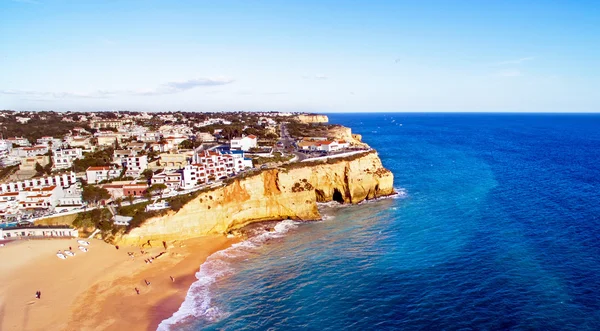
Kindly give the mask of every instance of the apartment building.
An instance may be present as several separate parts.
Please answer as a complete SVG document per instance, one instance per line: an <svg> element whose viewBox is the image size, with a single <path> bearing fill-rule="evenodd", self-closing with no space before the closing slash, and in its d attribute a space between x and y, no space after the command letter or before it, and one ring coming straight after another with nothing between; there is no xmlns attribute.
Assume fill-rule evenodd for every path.
<svg viewBox="0 0 600 331"><path fill-rule="evenodd" d="M108 166L98 166L94 167L89 167L86 171L86 176L88 184L95 184L100 182L117 178L120 176L121 170L114 167Z"/></svg>

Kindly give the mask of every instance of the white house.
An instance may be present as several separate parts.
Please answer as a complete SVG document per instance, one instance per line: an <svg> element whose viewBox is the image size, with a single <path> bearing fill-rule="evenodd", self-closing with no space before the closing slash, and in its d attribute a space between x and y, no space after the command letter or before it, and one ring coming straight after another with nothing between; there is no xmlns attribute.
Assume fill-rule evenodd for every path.
<svg viewBox="0 0 600 331"><path fill-rule="evenodd" d="M12 142L8 140L0 140L0 154L4 155L8 155L12 149Z"/></svg>
<svg viewBox="0 0 600 331"><path fill-rule="evenodd" d="M60 211L61 207L64 207L66 209L73 209L84 205L82 197L82 188L80 183L73 184L69 187L64 189L64 193L63 197L59 199L59 204L56 208Z"/></svg>
<svg viewBox="0 0 600 331"><path fill-rule="evenodd" d="M148 168L148 163L147 154L142 156L132 156L123 158L123 166L126 167L126 176L135 177L139 177L144 170Z"/></svg>
<svg viewBox="0 0 600 331"><path fill-rule="evenodd" d="M138 152L135 150L124 149L126 150L114 150L113 152L113 156L112 163L116 164L121 165L124 163L124 159L129 157L133 157L137 155Z"/></svg>
<svg viewBox="0 0 600 331"><path fill-rule="evenodd" d="M72 148L70 149L65 149L57 150L53 151L53 161L54 165L53 165L55 169L63 169L70 168L73 164L74 159L80 159L83 157L82 148Z"/></svg>
<svg viewBox="0 0 600 331"><path fill-rule="evenodd" d="M49 150L47 146L41 146L27 147L23 147L13 148L11 152L11 155L23 158L36 156L37 155L42 155L47 154Z"/></svg>
<svg viewBox="0 0 600 331"><path fill-rule="evenodd" d="M87 182L90 184L93 184L107 180L113 179L119 177L121 170L108 166L97 166L95 167L89 167L86 171Z"/></svg>
<svg viewBox="0 0 600 331"><path fill-rule="evenodd" d="M182 180L182 174L178 172L164 173L165 172L158 174L154 175L151 179L151 184L164 184L171 190L176 190L180 188Z"/></svg>
<svg viewBox="0 0 600 331"><path fill-rule="evenodd" d="M59 138L54 138L50 136L45 136L36 140L37 144L38 145L42 145L52 149L53 150L59 149L61 148L63 143L61 139Z"/></svg>
<svg viewBox="0 0 600 331"><path fill-rule="evenodd" d="M203 142L212 142L216 141L215 137L211 134L206 132L200 132L196 134L197 139Z"/></svg>
<svg viewBox="0 0 600 331"><path fill-rule="evenodd" d="M251 149L252 148L256 148L257 146L257 137L253 135L249 135L244 137L238 138L238 137L231 139L230 144L230 148L233 150L238 150L247 151Z"/></svg>
<svg viewBox="0 0 600 331"><path fill-rule="evenodd" d="M27 139L23 137L12 137L7 139L9 141L14 145L23 146L31 146L31 144L28 139Z"/></svg>
<svg viewBox="0 0 600 331"><path fill-rule="evenodd" d="M116 225L124 226L128 226L133 218L133 217L128 216L116 215L113 218L113 223Z"/></svg>
<svg viewBox="0 0 600 331"><path fill-rule="evenodd" d="M52 209L59 204L60 199L64 197L64 191L62 187L58 186L47 186L49 187L37 188L29 187L20 192L19 193L19 202L21 211L31 211L43 209Z"/></svg>

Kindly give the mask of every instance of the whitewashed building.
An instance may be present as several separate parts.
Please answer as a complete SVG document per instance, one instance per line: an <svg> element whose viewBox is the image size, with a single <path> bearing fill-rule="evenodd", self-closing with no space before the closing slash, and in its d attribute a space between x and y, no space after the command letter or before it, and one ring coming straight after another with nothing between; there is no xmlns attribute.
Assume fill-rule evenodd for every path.
<svg viewBox="0 0 600 331"><path fill-rule="evenodd" d="M29 157L32 157L38 155L43 155L49 152L48 146L40 145L42 146L24 147L13 148L10 155L23 158Z"/></svg>
<svg viewBox="0 0 600 331"><path fill-rule="evenodd" d="M16 145L24 147L25 146L31 146L31 144L28 139L27 139L23 137L13 137L6 139L12 143L12 145Z"/></svg>
<svg viewBox="0 0 600 331"><path fill-rule="evenodd" d="M0 193L13 192L17 192L25 190L27 188L40 188L52 186L69 187L77 182L76 176L74 172L66 173L65 174L35 178L14 182L4 183L0 184Z"/></svg>
<svg viewBox="0 0 600 331"><path fill-rule="evenodd" d="M148 168L148 159L146 154L142 156L132 156L123 158L123 166L126 167L126 171L125 175L132 177L139 177L144 170Z"/></svg>
<svg viewBox="0 0 600 331"><path fill-rule="evenodd" d="M120 176L121 170L116 168L108 166L98 166L94 167L89 167L86 171L86 176L88 184L93 184L108 180L114 179Z"/></svg>
<svg viewBox="0 0 600 331"><path fill-rule="evenodd" d="M163 173L158 174L154 175L151 179L151 184L165 184L169 190L177 190L181 187L182 179L182 173L178 172Z"/></svg>
<svg viewBox="0 0 600 331"><path fill-rule="evenodd" d="M252 148L256 148L257 146L258 141L256 136L252 135L247 135L249 136L242 137L238 137L231 139L230 144L230 148L233 150L238 150L247 151L251 149Z"/></svg>
<svg viewBox="0 0 600 331"><path fill-rule="evenodd" d="M62 149L53 151L53 157L52 155L53 163L53 167L56 169L66 169L72 167L74 160L83 158L83 153L81 148L73 148L69 149Z"/></svg>

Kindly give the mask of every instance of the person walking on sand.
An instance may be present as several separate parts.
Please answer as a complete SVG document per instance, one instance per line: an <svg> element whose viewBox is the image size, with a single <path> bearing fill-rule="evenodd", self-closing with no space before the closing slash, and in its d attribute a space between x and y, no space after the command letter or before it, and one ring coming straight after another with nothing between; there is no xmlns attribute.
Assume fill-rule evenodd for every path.
<svg viewBox="0 0 600 331"><path fill-rule="evenodd" d="M36 299L41 299L41 291L37 290L39 291L36 291L36 296L35 294Z"/></svg>
<svg viewBox="0 0 600 331"><path fill-rule="evenodd" d="M140 292L138 288L136 287L134 288L138 296L140 293Z"/></svg>
<svg viewBox="0 0 600 331"><path fill-rule="evenodd" d="M171 281L174 282L175 278L172 276L170 276Z"/></svg>
<svg viewBox="0 0 600 331"><path fill-rule="evenodd" d="M150 284L150 282L145 279L144 280L145 283L148 287Z"/></svg>

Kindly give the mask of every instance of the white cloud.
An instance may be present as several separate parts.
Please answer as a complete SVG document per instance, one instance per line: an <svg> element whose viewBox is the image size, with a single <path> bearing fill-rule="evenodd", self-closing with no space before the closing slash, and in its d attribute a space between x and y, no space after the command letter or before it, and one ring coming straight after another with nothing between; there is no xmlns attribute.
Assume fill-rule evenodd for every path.
<svg viewBox="0 0 600 331"><path fill-rule="evenodd" d="M99 90L87 93L73 92L54 92L38 91L16 90L12 89L8 90L0 90L0 94L9 95L15 95L26 96L36 98L53 98L57 99L74 98L107 98L124 95L133 96L153 96L180 93L198 87L207 87L225 85L233 83L233 79L220 77L218 78L202 78L192 79L185 81L178 81L168 82L153 89L145 90Z"/></svg>

